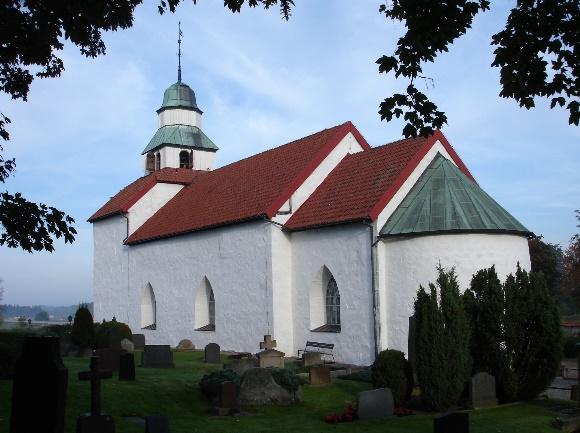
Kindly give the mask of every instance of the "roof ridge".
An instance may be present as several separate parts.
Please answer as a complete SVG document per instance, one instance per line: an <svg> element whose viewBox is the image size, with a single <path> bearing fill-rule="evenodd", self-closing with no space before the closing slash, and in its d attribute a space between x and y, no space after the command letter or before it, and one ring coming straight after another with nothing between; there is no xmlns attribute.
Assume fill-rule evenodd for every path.
<svg viewBox="0 0 580 433"><path fill-rule="evenodd" d="M336 128L342 127L352 122L348 121L341 124L321 130L305 136L283 144L263 151L246 157L236 161L230 163L215 169L211 172L216 172L225 168L233 166L240 163L257 156L262 155L269 152L280 149L284 147L295 143L302 140L308 139L314 136Z"/></svg>

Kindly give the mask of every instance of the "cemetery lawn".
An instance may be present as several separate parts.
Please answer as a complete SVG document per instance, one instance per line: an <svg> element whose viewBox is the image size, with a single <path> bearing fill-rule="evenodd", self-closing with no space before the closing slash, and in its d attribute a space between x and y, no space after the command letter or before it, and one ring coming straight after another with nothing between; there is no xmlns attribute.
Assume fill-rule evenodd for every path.
<svg viewBox="0 0 580 433"><path fill-rule="evenodd" d="M296 433L341 432L376 432L387 433L432 432L432 415L417 415L380 421L337 424L325 424L323 417L333 412L342 412L350 402L355 400L358 391L369 389L369 385L361 382L338 380L331 386L317 388L304 386L304 403L293 407L257 408L252 415L233 417L217 417L209 415L210 405L202 395L197 385L203 374L220 368L218 365L203 364L201 352L175 352L174 356L176 369L148 369L137 367L137 382L120 382L115 378L102 381L103 411L114 416L117 433L144 433L144 425L135 424L123 419L124 416L161 414L169 416L171 433L199 433L288 432ZM470 414L471 433L495 433L500 431L512 433L553 433L557 431L550 424L558 414L550 411L550 405L538 402L508 405L492 409L475 411ZM76 417L89 409L89 383L77 380L77 373L88 369L89 359L63 358L69 370L69 381L66 412L66 433L75 433ZM0 433L8 433L12 381L2 380L0 384ZM136 361L140 358L140 354L136 354Z"/></svg>

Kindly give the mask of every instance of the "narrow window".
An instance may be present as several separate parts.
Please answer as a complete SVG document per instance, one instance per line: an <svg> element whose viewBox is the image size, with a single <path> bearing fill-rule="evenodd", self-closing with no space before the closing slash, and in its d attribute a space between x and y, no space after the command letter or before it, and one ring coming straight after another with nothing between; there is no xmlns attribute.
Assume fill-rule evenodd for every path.
<svg viewBox="0 0 580 433"><path fill-rule="evenodd" d="M146 159L146 170L150 172L153 172L155 169L155 155L151 152L147 154Z"/></svg>
<svg viewBox="0 0 580 433"><path fill-rule="evenodd" d="M326 324L332 326L340 327L340 295L337 284L335 279L332 275L328 282L326 292Z"/></svg>
<svg viewBox="0 0 580 433"><path fill-rule="evenodd" d="M190 168L194 168L193 159L193 151L190 151L189 158L189 160Z"/></svg>
<svg viewBox="0 0 580 433"><path fill-rule="evenodd" d="M196 331L215 331L215 301L213 289L208 279L204 277L196 292L195 298L194 315L194 325Z"/></svg>
<svg viewBox="0 0 580 433"><path fill-rule="evenodd" d="M158 151L155 155L155 170L160 170L161 168L161 161L160 154Z"/></svg>
<svg viewBox="0 0 580 433"><path fill-rule="evenodd" d="M180 162L179 165L180 168L191 168L190 163L190 155L188 151L184 150L180 152L179 157Z"/></svg>
<svg viewBox="0 0 580 433"><path fill-rule="evenodd" d="M141 328L143 329L156 330L156 301L154 292L152 286L148 283L144 289L142 293L141 302Z"/></svg>

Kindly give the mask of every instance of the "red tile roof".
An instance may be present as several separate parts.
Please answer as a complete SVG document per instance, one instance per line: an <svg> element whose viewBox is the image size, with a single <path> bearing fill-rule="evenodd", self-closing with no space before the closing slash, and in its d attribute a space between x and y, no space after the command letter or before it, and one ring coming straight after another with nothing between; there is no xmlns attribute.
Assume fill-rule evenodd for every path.
<svg viewBox="0 0 580 433"><path fill-rule="evenodd" d="M127 244L135 244L218 226L260 218L271 218L331 151L350 131L365 149L371 148L351 122L340 125L314 134L212 171L198 177L189 185L182 190L128 238Z"/></svg>
<svg viewBox="0 0 580 433"><path fill-rule="evenodd" d="M116 214L125 213L147 192L157 183L173 183L186 185L192 182L193 178L205 171L196 171L188 169L165 168L142 177L138 179L120 191L87 220L90 222L94 222Z"/></svg>
<svg viewBox="0 0 580 433"><path fill-rule="evenodd" d="M299 230L354 221L366 220L371 221L375 220L383 209L436 141L439 139L450 155L465 174L472 178L470 173L439 130L435 135L425 138L406 139L375 148L370 151L347 155L318 188L285 224L286 230Z"/></svg>

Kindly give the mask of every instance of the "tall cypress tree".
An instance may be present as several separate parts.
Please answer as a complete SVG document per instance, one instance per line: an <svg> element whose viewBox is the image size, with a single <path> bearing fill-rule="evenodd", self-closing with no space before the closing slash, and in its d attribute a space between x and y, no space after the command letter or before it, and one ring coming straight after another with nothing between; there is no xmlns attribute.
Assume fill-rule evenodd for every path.
<svg viewBox="0 0 580 433"><path fill-rule="evenodd" d="M424 404L436 410L444 410L454 405L458 402L471 370L471 361L469 349L470 333L469 325L454 270L446 271L439 267L437 285L429 284L430 294L420 287L415 304L415 312L417 323L416 345L417 361L417 374L421 390L421 394ZM440 298L440 304L438 300L438 294Z"/></svg>

